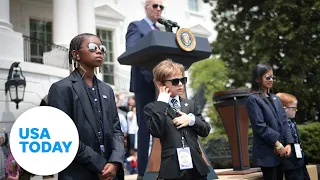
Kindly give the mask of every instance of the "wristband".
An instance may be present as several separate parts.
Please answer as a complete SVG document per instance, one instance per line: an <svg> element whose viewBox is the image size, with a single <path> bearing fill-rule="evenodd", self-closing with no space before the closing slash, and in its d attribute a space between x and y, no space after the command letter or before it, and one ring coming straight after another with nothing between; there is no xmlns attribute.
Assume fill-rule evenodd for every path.
<svg viewBox="0 0 320 180"><path fill-rule="evenodd" d="M277 146L276 149L279 150L284 146L280 143L281 144Z"/></svg>

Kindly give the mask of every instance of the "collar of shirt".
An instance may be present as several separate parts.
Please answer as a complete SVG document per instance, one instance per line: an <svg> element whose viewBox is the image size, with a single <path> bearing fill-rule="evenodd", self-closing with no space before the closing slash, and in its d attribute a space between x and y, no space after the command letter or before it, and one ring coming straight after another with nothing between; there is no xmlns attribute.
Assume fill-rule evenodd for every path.
<svg viewBox="0 0 320 180"><path fill-rule="evenodd" d="M145 17L144 20L148 23L152 30L153 30L156 28L152 25L157 23L153 23L148 17Z"/></svg>
<svg viewBox="0 0 320 180"><path fill-rule="evenodd" d="M97 83L98 85L97 78L94 74L93 79L93 84L91 88L87 83L86 83L84 79L83 78L83 82L85 83L85 85L88 89L95 90L97 89ZM83 76L79 73L81 72L76 71L78 72L80 76Z"/></svg>
<svg viewBox="0 0 320 180"><path fill-rule="evenodd" d="M173 98L176 99L178 103L179 107L181 107L179 97L178 95ZM173 105L171 101L173 99L171 96L169 99L169 102L168 102L171 107L173 107Z"/></svg>

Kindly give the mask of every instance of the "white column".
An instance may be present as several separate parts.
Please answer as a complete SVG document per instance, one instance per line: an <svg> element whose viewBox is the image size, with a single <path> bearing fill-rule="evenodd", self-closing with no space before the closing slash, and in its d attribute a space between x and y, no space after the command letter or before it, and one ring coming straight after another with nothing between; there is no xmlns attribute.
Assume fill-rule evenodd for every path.
<svg viewBox="0 0 320 180"><path fill-rule="evenodd" d="M79 33L87 33L96 34L96 25L95 18L94 1L92 0L78 0L78 19L79 29Z"/></svg>
<svg viewBox="0 0 320 180"><path fill-rule="evenodd" d="M14 31L13 32L12 25L10 22L10 1L8 0L0 0L0 52L0 61L5 60L19 61L23 61L23 41L22 34Z"/></svg>
<svg viewBox="0 0 320 180"><path fill-rule="evenodd" d="M53 43L59 45L69 48L70 40L71 42L72 38L78 34L78 30L77 5L77 0L53 0Z"/></svg>
<svg viewBox="0 0 320 180"><path fill-rule="evenodd" d="M12 24L10 22L10 9L9 0L1 0L0 3L0 28L10 30L12 31Z"/></svg>

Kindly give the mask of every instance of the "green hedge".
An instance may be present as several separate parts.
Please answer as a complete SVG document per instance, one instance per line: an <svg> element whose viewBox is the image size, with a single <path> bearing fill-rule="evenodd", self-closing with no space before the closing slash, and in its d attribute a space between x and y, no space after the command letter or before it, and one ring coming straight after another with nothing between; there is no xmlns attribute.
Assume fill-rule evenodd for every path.
<svg viewBox="0 0 320 180"><path fill-rule="evenodd" d="M304 150L306 152L309 163L315 163L319 164L320 162L320 122L316 122L305 125L298 125L299 134L301 139L301 143Z"/></svg>

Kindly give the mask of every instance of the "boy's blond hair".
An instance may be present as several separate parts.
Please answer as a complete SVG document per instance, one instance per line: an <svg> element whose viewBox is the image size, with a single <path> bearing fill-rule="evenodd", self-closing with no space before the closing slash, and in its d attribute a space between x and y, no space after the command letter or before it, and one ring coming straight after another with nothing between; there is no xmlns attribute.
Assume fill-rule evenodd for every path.
<svg viewBox="0 0 320 180"><path fill-rule="evenodd" d="M285 93L277 93L276 95L279 97L282 103L285 107L287 107L294 102L298 101L297 100L297 98L291 94Z"/></svg>
<svg viewBox="0 0 320 180"><path fill-rule="evenodd" d="M153 73L154 79L153 79L156 84L156 82L160 82L164 83L165 80L167 80L167 78L173 74L177 73L181 73L184 76L185 69L183 65L178 63L173 62L171 59L167 59L162 61L159 64L153 68Z"/></svg>

